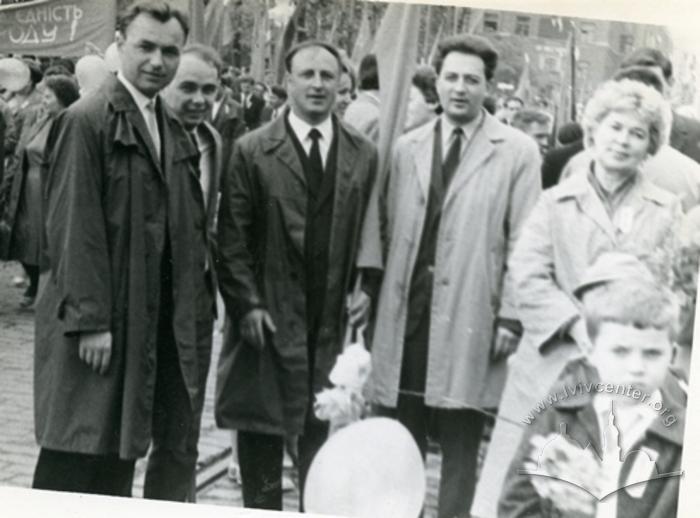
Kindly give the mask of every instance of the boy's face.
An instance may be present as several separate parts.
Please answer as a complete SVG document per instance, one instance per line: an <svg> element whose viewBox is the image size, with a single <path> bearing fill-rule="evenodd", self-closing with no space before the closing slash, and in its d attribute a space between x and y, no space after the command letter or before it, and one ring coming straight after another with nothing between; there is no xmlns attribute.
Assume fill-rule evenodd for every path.
<svg viewBox="0 0 700 518"><path fill-rule="evenodd" d="M650 395L662 384L672 360L673 347L666 330L649 329L638 329L630 325L604 321L600 326L598 335L593 342L593 348L590 354L590 361L597 368L602 384L629 385ZM631 397L622 396L631 403L636 402Z"/></svg>

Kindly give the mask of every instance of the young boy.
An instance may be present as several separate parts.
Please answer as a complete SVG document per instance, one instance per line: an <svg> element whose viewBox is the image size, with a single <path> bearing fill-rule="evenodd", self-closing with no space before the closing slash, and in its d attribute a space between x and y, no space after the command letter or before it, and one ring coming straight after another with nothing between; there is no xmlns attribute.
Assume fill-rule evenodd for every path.
<svg viewBox="0 0 700 518"><path fill-rule="evenodd" d="M582 301L583 316L592 346L586 357L570 362L541 406L536 409L510 468L499 503L499 517L519 517L672 518L676 515L686 402L686 394L670 369L674 353L673 338L680 310L673 294L655 284L646 268L635 257L616 253L602 255L586 274L584 282L575 293Z"/></svg>

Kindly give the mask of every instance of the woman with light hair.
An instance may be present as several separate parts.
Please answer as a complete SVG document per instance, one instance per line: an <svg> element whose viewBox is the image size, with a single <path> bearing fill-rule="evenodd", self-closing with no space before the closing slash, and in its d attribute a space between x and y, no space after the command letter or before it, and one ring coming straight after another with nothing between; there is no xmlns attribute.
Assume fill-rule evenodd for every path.
<svg viewBox="0 0 700 518"><path fill-rule="evenodd" d="M567 363L587 350L589 343L579 303L573 293L587 267L602 253L616 251L631 253L651 266L669 264L660 254L675 254L675 233L681 218L680 202L674 195L654 185L640 174L640 166L668 140L671 118L670 107L658 91L637 81L622 80L604 83L595 93L586 107L582 122L585 144L591 158L580 166L585 168L543 193L525 225L508 266L516 284L519 319L524 331L518 348L509 361L507 382L501 399L497 421L478 486L472 514L479 517L496 516L496 505L507 470L524 429L552 395L549 391Z"/></svg>

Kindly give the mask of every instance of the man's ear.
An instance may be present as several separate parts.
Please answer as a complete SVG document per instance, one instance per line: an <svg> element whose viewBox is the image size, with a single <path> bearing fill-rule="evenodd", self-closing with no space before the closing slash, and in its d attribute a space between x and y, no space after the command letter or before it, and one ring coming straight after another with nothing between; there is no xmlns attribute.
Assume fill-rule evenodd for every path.
<svg viewBox="0 0 700 518"><path fill-rule="evenodd" d="M125 38L121 31L116 31L115 36L115 40L118 49L122 49L121 48L125 41Z"/></svg>

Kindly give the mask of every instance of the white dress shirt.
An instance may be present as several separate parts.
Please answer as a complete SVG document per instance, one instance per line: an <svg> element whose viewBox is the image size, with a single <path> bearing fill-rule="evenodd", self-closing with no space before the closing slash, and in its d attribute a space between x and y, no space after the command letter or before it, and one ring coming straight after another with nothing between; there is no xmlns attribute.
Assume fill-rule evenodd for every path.
<svg viewBox="0 0 700 518"><path fill-rule="evenodd" d="M309 156L312 144L312 140L309 136L310 130L314 128L320 132L321 136L319 140L319 147L324 169L325 170L327 158L333 138L333 127L332 120L330 115L320 124L312 126L294 114L293 110L290 110L288 117L289 123L297 138L306 152L307 156Z"/></svg>
<svg viewBox="0 0 700 518"><path fill-rule="evenodd" d="M155 104L157 97L149 98L141 92L119 71L117 75L118 80L123 84L134 100L143 118L150 133L157 154L160 158L161 146L161 142L155 112ZM148 105L153 102L153 111L151 112Z"/></svg>
<svg viewBox="0 0 700 518"><path fill-rule="evenodd" d="M457 126L450 121L444 113L440 115L441 125L442 149L443 161L445 160L449 149L454 139L454 131ZM483 110L473 120L464 125L458 126L462 128L463 136L463 140L461 146L461 150L460 157L463 157L467 149L467 144L480 125L484 117Z"/></svg>

